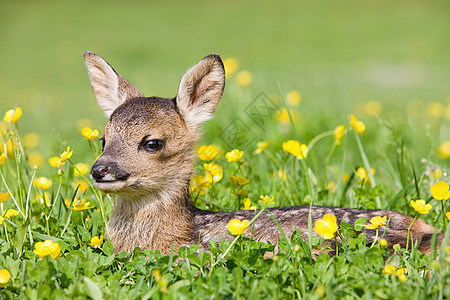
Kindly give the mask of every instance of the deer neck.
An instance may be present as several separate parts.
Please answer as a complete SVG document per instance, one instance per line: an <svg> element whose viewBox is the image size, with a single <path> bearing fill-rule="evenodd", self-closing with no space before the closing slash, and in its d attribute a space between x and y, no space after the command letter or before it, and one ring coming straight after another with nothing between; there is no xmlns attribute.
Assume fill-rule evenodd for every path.
<svg viewBox="0 0 450 300"><path fill-rule="evenodd" d="M176 251L182 244L188 244L194 240L194 210L190 202L189 189L189 181L182 184L172 183L169 189L156 191L138 199L131 199L124 196L118 195L116 201L116 205L108 223L108 234L114 246L114 251L117 253L123 251L131 251L136 247L143 249L159 249L163 253L170 253L173 244Z"/></svg>

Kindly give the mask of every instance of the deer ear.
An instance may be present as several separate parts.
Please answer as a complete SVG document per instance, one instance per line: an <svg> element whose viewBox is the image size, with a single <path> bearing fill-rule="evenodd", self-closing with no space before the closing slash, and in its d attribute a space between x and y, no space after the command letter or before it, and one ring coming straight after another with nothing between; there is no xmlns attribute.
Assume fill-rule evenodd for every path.
<svg viewBox="0 0 450 300"><path fill-rule="evenodd" d="M197 64L187 71L181 80L176 99L177 105L189 128L198 133L200 124L212 118L214 113L223 93L225 84L225 75L223 62L218 54L211 54L202 59Z"/></svg>
<svg viewBox="0 0 450 300"><path fill-rule="evenodd" d="M104 111L108 118L117 107L124 102L129 99L143 96L140 91L112 68L105 60L96 54L88 51L83 53L83 54L91 85L92 86L99 105Z"/></svg>

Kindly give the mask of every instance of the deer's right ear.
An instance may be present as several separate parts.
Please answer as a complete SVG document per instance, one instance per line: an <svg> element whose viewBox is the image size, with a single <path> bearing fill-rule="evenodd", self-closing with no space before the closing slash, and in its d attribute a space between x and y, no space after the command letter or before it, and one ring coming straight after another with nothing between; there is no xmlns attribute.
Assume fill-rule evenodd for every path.
<svg viewBox="0 0 450 300"><path fill-rule="evenodd" d="M212 118L218 104L224 91L225 79L224 65L219 55L215 54L211 54L205 57L189 70L186 73L181 80L177 95L177 105L188 126L194 133L198 132L200 124Z"/></svg>
<svg viewBox="0 0 450 300"><path fill-rule="evenodd" d="M83 54L91 85L93 88L98 104L104 111L106 116L109 117L115 109L118 106L128 99L139 97L143 97L140 91L112 68L105 60L96 54L85 50Z"/></svg>

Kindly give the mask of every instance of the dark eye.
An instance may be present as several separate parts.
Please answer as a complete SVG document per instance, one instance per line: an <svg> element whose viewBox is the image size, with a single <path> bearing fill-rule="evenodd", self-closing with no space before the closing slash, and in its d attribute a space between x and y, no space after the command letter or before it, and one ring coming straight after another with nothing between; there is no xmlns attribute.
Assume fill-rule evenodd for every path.
<svg viewBox="0 0 450 300"><path fill-rule="evenodd" d="M100 138L100 139L102 143L102 153L105 147L105 139L104 138Z"/></svg>
<svg viewBox="0 0 450 300"><path fill-rule="evenodd" d="M145 141L143 144L143 148L147 151L153 152L154 151L160 150L163 146L164 143L163 140L157 139L152 139L154 140Z"/></svg>

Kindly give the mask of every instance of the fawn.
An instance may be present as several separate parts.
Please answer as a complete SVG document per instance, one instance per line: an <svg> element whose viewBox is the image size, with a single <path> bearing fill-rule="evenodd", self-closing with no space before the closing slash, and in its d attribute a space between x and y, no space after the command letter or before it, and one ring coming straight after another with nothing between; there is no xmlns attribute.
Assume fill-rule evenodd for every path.
<svg viewBox="0 0 450 300"><path fill-rule="evenodd" d="M116 205L108 223L107 233L113 244L115 252L130 251L137 247L144 249L158 249L163 253L169 254L173 243L175 251L182 245L197 244L204 250L209 250L209 241L218 241L222 238L231 239L227 232L227 224L232 219L252 219L254 211L214 212L197 209L190 202L189 185L195 159L193 147L200 135L200 125L212 117L224 91L225 79L224 65L219 55L211 54L203 58L182 77L176 98L144 97L139 90L118 73L101 57L91 52L84 52L84 57L92 87L99 105L109 118L102 138L103 152L92 167L91 174L97 188L104 192L117 194ZM311 206L312 222L328 214L334 214L339 223L344 220L352 224L361 217L387 216L390 220L385 236L390 248L397 243L405 247L408 228L413 220L410 216L387 210L362 210L334 207ZM310 206L300 207L282 207L269 209L288 237L298 228L304 237L308 237L308 217ZM254 222L253 237L276 244L281 234L270 214L265 211ZM413 240L421 240L419 250L425 253L431 252L431 241L435 229L418 218L410 229ZM374 239L375 230L366 229L367 240ZM245 231L247 235L253 229L249 228ZM437 239L443 240L442 232Z"/></svg>

